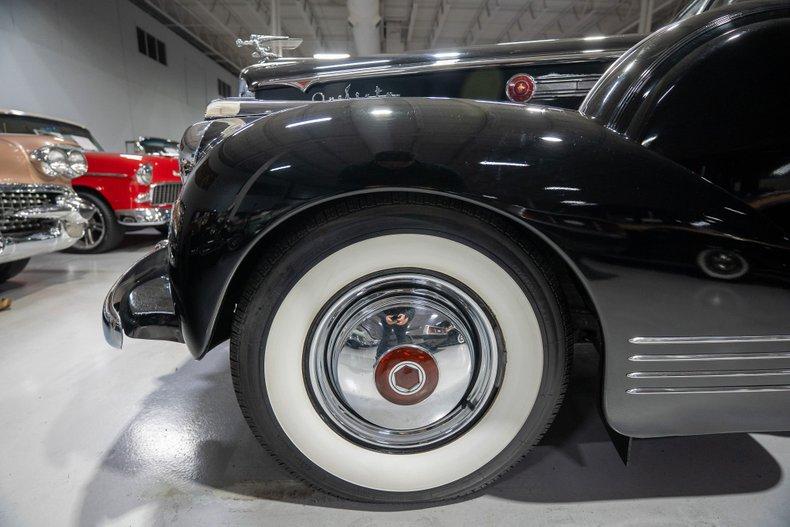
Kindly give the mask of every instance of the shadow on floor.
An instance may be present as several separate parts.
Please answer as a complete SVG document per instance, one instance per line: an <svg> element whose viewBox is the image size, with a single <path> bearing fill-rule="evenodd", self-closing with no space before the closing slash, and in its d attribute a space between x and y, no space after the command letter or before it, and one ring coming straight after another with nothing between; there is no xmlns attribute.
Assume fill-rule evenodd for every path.
<svg viewBox="0 0 790 527"><path fill-rule="evenodd" d="M203 505L209 500L225 500L226 507L246 500L252 508L256 500L272 500L324 507L360 510L402 510L418 508L358 504L323 495L292 479L256 442L239 412L231 383L226 344L208 354L201 362L189 361L173 373L160 378L160 387L147 397L139 413L120 434L85 491L79 525L95 525L121 517L142 505L154 511L154 518L165 521L182 508ZM487 490L488 494L509 500L546 503L647 498L667 496L696 496L759 492L775 486L781 480L781 470L774 458L747 434L642 441L636 444L631 466L625 467L614 449L599 418L595 403L597 390L596 358L593 353L580 353L576 362L573 387L549 434L526 459L499 482ZM89 404L90 394L76 397L71 406ZM63 436L51 438L62 448Z"/></svg>

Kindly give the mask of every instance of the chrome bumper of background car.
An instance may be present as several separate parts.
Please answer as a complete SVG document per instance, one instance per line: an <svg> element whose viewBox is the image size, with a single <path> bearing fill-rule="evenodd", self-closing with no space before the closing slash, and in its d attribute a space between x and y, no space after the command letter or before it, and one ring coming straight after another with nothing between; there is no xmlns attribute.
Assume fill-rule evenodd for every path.
<svg viewBox="0 0 790 527"><path fill-rule="evenodd" d="M121 349L124 334L131 338L184 342L171 291L167 262L167 240L157 244L155 250L132 266L112 287L105 298L102 309L102 324L106 341L112 346Z"/></svg>
<svg viewBox="0 0 790 527"><path fill-rule="evenodd" d="M16 211L11 217L31 219L56 220L48 230L21 235L5 235L0 231L0 263L13 261L62 250L69 248L82 237L87 220L94 210L93 206L74 195L65 194L57 197L55 204L37 206Z"/></svg>
<svg viewBox="0 0 790 527"><path fill-rule="evenodd" d="M171 215L171 207L150 207L148 208L143 208L116 210L116 216L119 224L126 226L135 227L161 226L169 224Z"/></svg>

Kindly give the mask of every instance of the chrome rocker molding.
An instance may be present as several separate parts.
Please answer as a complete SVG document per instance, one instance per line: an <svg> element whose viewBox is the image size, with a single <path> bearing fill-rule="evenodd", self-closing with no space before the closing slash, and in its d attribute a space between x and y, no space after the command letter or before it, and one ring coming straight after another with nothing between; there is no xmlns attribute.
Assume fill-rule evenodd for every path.
<svg viewBox="0 0 790 527"><path fill-rule="evenodd" d="M636 362L665 362L688 361L714 361L776 359L790 359L790 351L782 351L778 352L759 352L725 353L693 354L666 354L644 355L634 355L629 357L629 361Z"/></svg>
<svg viewBox="0 0 790 527"><path fill-rule="evenodd" d="M768 385L763 386L734 386L712 387L669 388L630 388L626 393L630 395L649 395L672 394L721 394L726 393L731 394L750 393L785 392L790 391L790 385L778 385L774 386Z"/></svg>
<svg viewBox="0 0 790 527"><path fill-rule="evenodd" d="M630 344L646 344L650 345L655 344L716 344L739 343L774 342L790 342L790 335L760 335L756 336L704 336L682 337L634 337L629 339Z"/></svg>
<svg viewBox="0 0 790 527"><path fill-rule="evenodd" d="M150 207L148 208L125 209L116 211L116 216L119 224L126 226L133 227L162 226L170 223L171 211L170 207Z"/></svg>
<svg viewBox="0 0 790 527"><path fill-rule="evenodd" d="M777 370L717 370L705 371L666 371L644 372L632 372L627 375L629 378L650 379L683 378L704 378L727 377L749 377L772 376L790 376L790 369L781 369Z"/></svg>

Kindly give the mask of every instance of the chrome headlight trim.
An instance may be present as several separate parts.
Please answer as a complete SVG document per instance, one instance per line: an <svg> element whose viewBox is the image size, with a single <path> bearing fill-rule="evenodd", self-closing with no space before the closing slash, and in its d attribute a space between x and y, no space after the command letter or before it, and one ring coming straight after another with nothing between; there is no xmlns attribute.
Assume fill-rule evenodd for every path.
<svg viewBox="0 0 790 527"><path fill-rule="evenodd" d="M153 165L146 163L142 163L135 172L135 178L139 184L144 185L150 185L152 181L153 173Z"/></svg>
<svg viewBox="0 0 790 527"><path fill-rule="evenodd" d="M54 146L45 146L34 150L29 153L31 159L42 174L49 178L53 179L59 176L71 179L79 177L88 172L87 160L81 150L73 148L66 148Z"/></svg>

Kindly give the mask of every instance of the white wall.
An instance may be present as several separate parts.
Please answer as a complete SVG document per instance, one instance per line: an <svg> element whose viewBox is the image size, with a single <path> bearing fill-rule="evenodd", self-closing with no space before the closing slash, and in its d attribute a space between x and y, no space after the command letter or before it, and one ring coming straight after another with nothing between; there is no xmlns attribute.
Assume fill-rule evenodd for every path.
<svg viewBox="0 0 790 527"><path fill-rule="evenodd" d="M71 120L87 126L106 150L123 150L125 140L146 135L179 139L185 127L201 118L207 102L218 97L217 78L222 79L234 89L238 82L232 75L157 21L126 0L0 0L0 108L14 109ZM137 25L166 44L168 66L163 65L138 52L136 34Z"/></svg>

